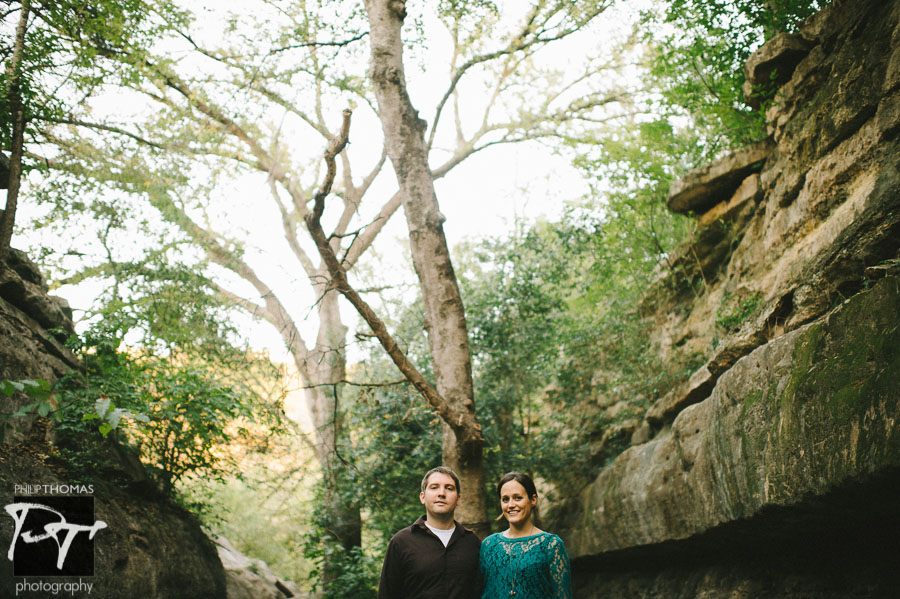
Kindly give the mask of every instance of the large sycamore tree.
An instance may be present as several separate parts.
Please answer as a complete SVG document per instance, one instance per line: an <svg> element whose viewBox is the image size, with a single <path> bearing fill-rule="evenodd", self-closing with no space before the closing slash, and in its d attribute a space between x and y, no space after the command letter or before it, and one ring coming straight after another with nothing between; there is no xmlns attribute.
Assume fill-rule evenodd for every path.
<svg viewBox="0 0 900 599"><path fill-rule="evenodd" d="M504 144L542 142L552 145L592 141L601 130L628 116L631 106L617 71L629 55L596 41L597 22L611 0L443 1L437 3L367 0L363 3L322 0L259 0L240 4L235 12L155 10L149 13L168 33L150 48L97 48L96 59L112 74L69 112L46 122L29 155L49 173L31 192L52 207L42 221L64 228L74 222L97 222L95 244L86 244L58 260L61 283L105 282L106 295L123 311L165 281L158 264L178 262L204 274L202 292L224 306L250 313L276 330L300 374L315 433L314 443L330 494L331 520L326 526L346 548L360 544L360 508L336 490L340 486L341 388L347 381L347 348L351 338L339 298L351 288L352 274L401 205L406 216L410 249L420 288L434 373L432 396L416 383L443 421L444 460L461 473L466 499L459 518L482 533L487 532L481 430L476 415L465 315L442 225L435 184L469 159L496 156ZM335 153L330 174L323 171L322 150L340 134L342 109L354 107L350 143ZM318 247L309 230L311 221L320 225L327 248ZM85 190L76 198L58 192L70 184ZM329 176L335 182L327 202L320 185ZM312 211L317 195L324 203L318 215ZM147 239L139 251L132 240Z"/></svg>

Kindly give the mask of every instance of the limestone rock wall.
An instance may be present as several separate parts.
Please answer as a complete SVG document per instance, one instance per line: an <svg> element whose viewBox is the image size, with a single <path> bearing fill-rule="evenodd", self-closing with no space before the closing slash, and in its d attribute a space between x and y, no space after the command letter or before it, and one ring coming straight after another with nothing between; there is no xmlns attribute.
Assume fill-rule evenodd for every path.
<svg viewBox="0 0 900 599"><path fill-rule="evenodd" d="M669 209L697 214L699 232L672 260L677 270L695 278L696 289L650 293L647 298L668 297L659 305L645 306L646 311L656 311L657 341L664 353L677 346L709 355L708 363L682 386L659 400L647 414L647 423L654 432L671 421L685 407L707 397L719 376L756 347L823 315L834 306L900 264L900 94L900 4L895 0L838 1L810 19L789 42L779 36L760 49L750 63L777 67L785 81L767 115L770 138L689 174L670 190ZM751 316L732 330L723 330L716 318L737 309L745 301L759 306ZM748 76L769 77L765 68L749 69ZM660 289L679 288L661 279Z"/></svg>
<svg viewBox="0 0 900 599"><path fill-rule="evenodd" d="M20 251L12 250L5 265L0 264L0 380L42 379L52 381L77 365L77 358L61 344L74 329L70 311L64 300L49 296L44 278L36 266ZM33 418L25 418L12 422L4 420L0 422L0 441L9 443L21 439L30 430ZM10 398L0 394L0 413L11 413L29 400L24 394L17 394Z"/></svg>
<svg viewBox="0 0 900 599"><path fill-rule="evenodd" d="M97 532L94 542L94 576L49 578L37 576L27 577L32 583L38 580L73 582L83 579L92 583L91 592L73 595L95 599L145 598L150 599L226 599L225 573L212 543L203 533L195 517L146 488L142 488L123 474L107 470L100 472L74 471L48 453L42 438L31 437L20 443L0 447L0 501L4 505L12 504L16 485L90 485L94 499L94 517L106 523L107 527ZM13 522L6 512L1 512L0 545L5 549L0 564L0 597L14 597L15 583L27 580L13 575L13 563L5 557L14 533ZM21 592L17 596L25 599L51 596L44 592Z"/></svg>
<svg viewBox="0 0 900 599"><path fill-rule="evenodd" d="M86 462L75 464L61 459L48 440L53 436L46 420L30 417L10 422L4 418L5 434L0 447L0 506L11 505L16 495L31 495L23 486L48 485L50 489L43 495L59 495L52 488L89 488L94 502L94 517L108 525L96 533L94 544L94 576L83 579L92 584L91 591L60 595L104 599L140 598L153 599L226 599L226 575L215 548L192 515L161 496L148 480L139 462L124 449L97 439L88 440L97 447ZM14 251L6 265L0 264L0 380L42 379L52 381L79 364L76 358L61 343L72 330L72 321L64 303L47 295L46 284L36 267L21 253ZM28 580L33 584L45 577L14 577L14 563L6 557L15 532L13 517L0 509L0 546L4 549L0 564L0 597L44 598L53 594L46 590L16 591L16 584ZM0 393L0 411L9 415L29 399L20 394L7 398ZM52 577L47 582L76 583L83 577Z"/></svg>
<svg viewBox="0 0 900 599"><path fill-rule="evenodd" d="M709 360L686 381L655 401L632 436L632 446L610 463L584 491L551 510L548 525L562 534L572 557L579 597L880 597L896 595L898 578L889 556L900 555L900 516L895 512L900 490L900 284L900 8L900 0L839 0L804 23L796 34L775 37L755 54L746 67L749 82L774 80L782 85L767 115L769 138L688 175L670 190L669 208L694 214L699 223L695 239L670 260L699 284L690 289L662 278L643 311L657 322L656 342L664 353L678 347L705 353ZM743 320L725 331L716 319L741 304L753 307Z"/></svg>
<svg viewBox="0 0 900 599"><path fill-rule="evenodd" d="M868 523L856 530L871 534L871 527L900 530L900 515L880 512L875 522L866 520L871 503L894 502L897 495L882 495L886 488L900 491L900 278L889 277L851 299L823 319L800 328L754 350L721 377L709 398L682 411L669 428L648 443L629 448L563 511L578 516L566 519L561 532L573 559L588 558L586 564L628 550L654 548L680 541L688 554L694 551L689 541L712 535L727 545L723 555L731 554L723 528L772 528L771 514L779 512L783 527L791 531L792 519L822 518L822 536L843 522L830 523L814 503L832 501L829 496L857 484L859 497L840 518L861 518ZM893 564L880 577L870 575L865 584L875 584L880 594L896 583ZM584 597L602 597L607 580L594 580L588 575ZM869 546L868 551L883 557L885 548L900 549L897 538ZM760 541L760 555L778 556L779 547ZM854 588L853 597L884 596ZM820 545L806 548L810 555L820 555ZM734 589L719 589L723 596ZM865 489L880 495L873 499Z"/></svg>

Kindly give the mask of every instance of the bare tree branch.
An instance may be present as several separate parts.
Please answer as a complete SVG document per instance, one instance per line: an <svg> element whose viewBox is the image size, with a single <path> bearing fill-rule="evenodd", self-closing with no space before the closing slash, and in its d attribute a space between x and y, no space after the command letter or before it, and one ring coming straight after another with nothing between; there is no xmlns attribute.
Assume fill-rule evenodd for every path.
<svg viewBox="0 0 900 599"><path fill-rule="evenodd" d="M295 216L290 213L285 205L282 201L277 188L275 178L270 176L268 180L270 192L279 209L282 219L284 234L286 240L295 256L302 265L308 276L312 276L318 271L307 254L302 248L299 243Z"/></svg>
<svg viewBox="0 0 900 599"><path fill-rule="evenodd" d="M153 141L138 134L116 126L81 120L70 116L65 118L49 118L49 122L60 124L65 124L83 127L91 129L110 132L125 136L135 140L142 144L162 150L172 149L172 146Z"/></svg>
<svg viewBox="0 0 900 599"><path fill-rule="evenodd" d="M349 247L344 258L345 269L348 269L354 265L360 257L368 248L393 215L402 204L401 194L397 191L381 209L374 221L365 228L361 235L354 239L354 243Z"/></svg>
<svg viewBox="0 0 900 599"><path fill-rule="evenodd" d="M408 379L405 378L394 381L380 382L358 382L345 379L340 380L333 383L326 383L306 385L300 388L305 389L328 386L332 386L335 384L343 384L360 387L384 387L395 386L403 384L411 384Z"/></svg>
<svg viewBox="0 0 900 599"><path fill-rule="evenodd" d="M287 46L271 49L267 54L267 56L293 49L302 48L336 47L343 47L349 45L366 37L370 33L367 31L353 37L343 40L324 42L308 42L293 44Z"/></svg>
<svg viewBox="0 0 900 599"><path fill-rule="evenodd" d="M257 304L224 288L220 285L216 284L216 293L226 302L235 305L243 309L252 315L264 318L269 321L269 316L264 306Z"/></svg>
<svg viewBox="0 0 900 599"><path fill-rule="evenodd" d="M364 179L358 189L360 197L364 196L375 179L380 172L386 161L387 157L387 151L386 146L384 146L380 159L370 172Z"/></svg>
<svg viewBox="0 0 900 599"><path fill-rule="evenodd" d="M426 148L432 148L438 124L443 108L465 73L473 67L503 56L511 55L538 45L545 45L563 39L580 30L580 26L564 28L552 35L542 36L549 29L536 27L537 18L539 17L541 5L536 4L527 18L519 34L511 39L505 47L495 51L475 56L468 60L454 72L448 87L437 106L431 124L431 130ZM601 13L606 7L601 7L594 10L583 19L586 23ZM547 23L552 16L560 11L559 7L543 18L543 23Z"/></svg>
<svg viewBox="0 0 900 599"><path fill-rule="evenodd" d="M325 155L328 170L325 181L320 191L316 194L314 208L305 218L309 230L326 265L331 276L331 287L341 293L352 304L367 323L396 366L450 427L459 427L463 419L413 365L387 330L386 326L370 307L349 284L344 269L333 252L320 223L320 219L324 211L324 200L330 191L335 173L334 158L346 144L349 133L351 111L347 109L344 113L344 119L341 131L332 141Z"/></svg>

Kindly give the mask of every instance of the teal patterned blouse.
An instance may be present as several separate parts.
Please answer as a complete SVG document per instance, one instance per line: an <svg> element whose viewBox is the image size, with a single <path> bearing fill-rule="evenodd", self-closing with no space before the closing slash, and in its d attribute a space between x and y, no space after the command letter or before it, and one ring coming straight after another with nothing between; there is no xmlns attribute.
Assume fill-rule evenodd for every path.
<svg viewBox="0 0 900 599"><path fill-rule="evenodd" d="M491 535L482 542L480 552L480 566L484 584L482 599L555 599L572 599L569 559L562 541L557 535L541 532L532 536L510 539L499 533Z"/></svg>

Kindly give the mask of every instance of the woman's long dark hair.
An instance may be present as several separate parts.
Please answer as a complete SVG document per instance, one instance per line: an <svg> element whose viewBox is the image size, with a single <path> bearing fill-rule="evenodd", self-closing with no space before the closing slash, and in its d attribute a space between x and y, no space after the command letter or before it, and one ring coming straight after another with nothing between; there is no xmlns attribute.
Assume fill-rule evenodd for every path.
<svg viewBox="0 0 900 599"><path fill-rule="evenodd" d="M507 473L502 476L497 485L496 490L498 499L501 499L501 488L507 483L511 481L515 481L522 485L529 499L536 497L538 495L534 481L529 475L518 471L513 471ZM532 523L539 528L539 514L538 507L536 504L532 512ZM501 515L496 519L499 520L503 519L503 514L501 510Z"/></svg>

